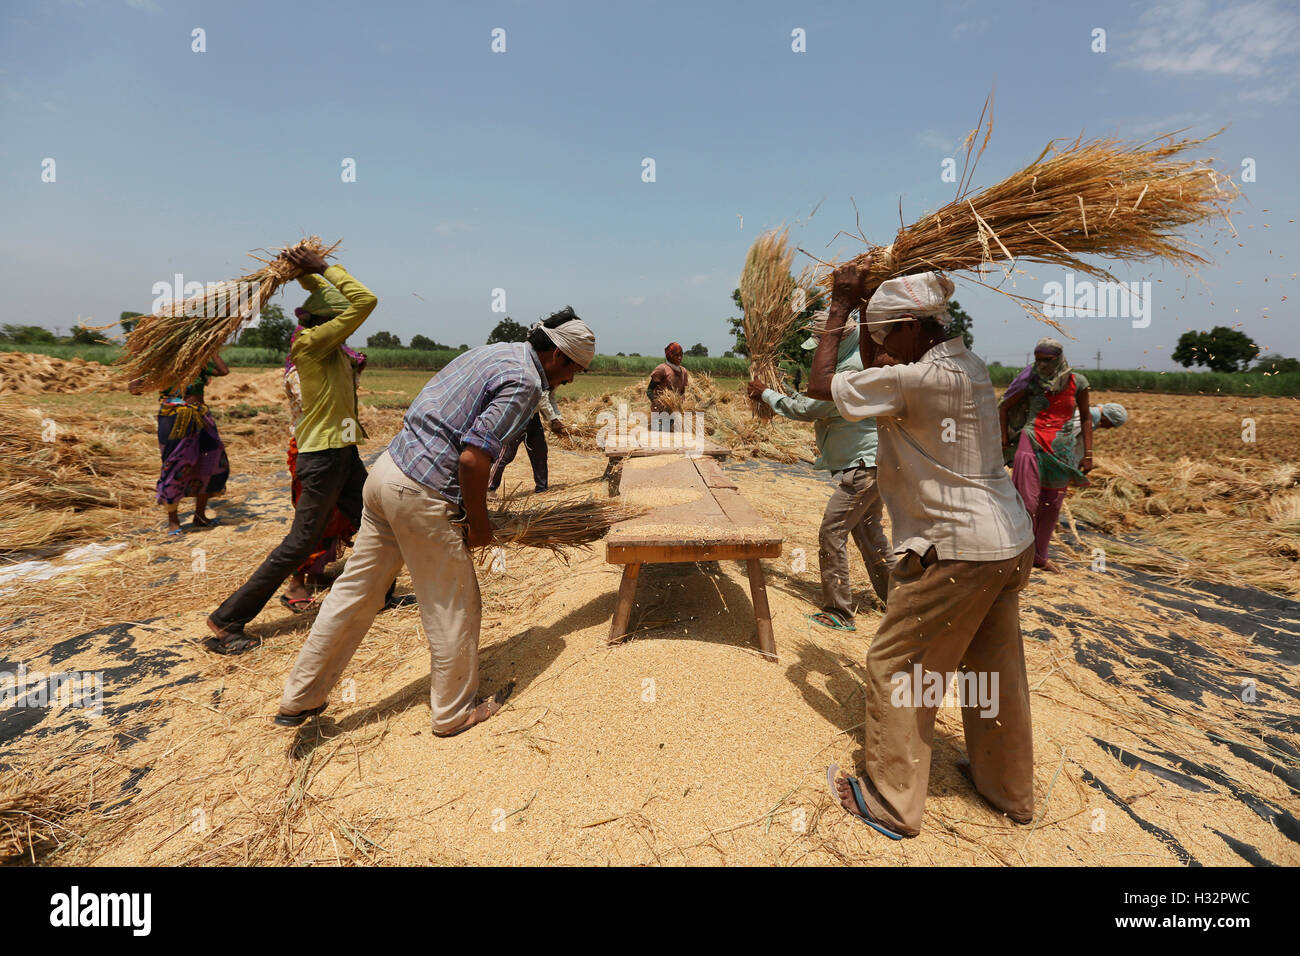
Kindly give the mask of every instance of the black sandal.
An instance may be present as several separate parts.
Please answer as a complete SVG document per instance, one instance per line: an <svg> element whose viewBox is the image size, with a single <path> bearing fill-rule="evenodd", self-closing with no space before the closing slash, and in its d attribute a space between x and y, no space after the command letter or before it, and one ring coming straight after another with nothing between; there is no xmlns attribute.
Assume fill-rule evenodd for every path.
<svg viewBox="0 0 1300 956"><path fill-rule="evenodd" d="M329 703L324 703L315 708L311 708L295 714L278 713L274 719L276 725L284 727L298 727L309 719L322 713L327 707Z"/></svg>
<svg viewBox="0 0 1300 956"><path fill-rule="evenodd" d="M214 624L210 617L207 622L210 630L222 632L219 635L207 638L203 643L204 647L211 652L222 655L239 655L260 646L263 642L260 637L249 635L240 630L232 632L225 631Z"/></svg>

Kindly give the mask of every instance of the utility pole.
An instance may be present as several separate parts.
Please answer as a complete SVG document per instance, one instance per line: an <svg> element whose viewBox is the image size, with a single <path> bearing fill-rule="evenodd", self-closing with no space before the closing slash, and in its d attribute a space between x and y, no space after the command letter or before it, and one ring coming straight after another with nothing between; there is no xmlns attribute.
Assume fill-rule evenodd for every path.
<svg viewBox="0 0 1300 956"><path fill-rule="evenodd" d="M1096 367L1097 371L1101 371L1101 353L1099 349L1096 354Z"/></svg>

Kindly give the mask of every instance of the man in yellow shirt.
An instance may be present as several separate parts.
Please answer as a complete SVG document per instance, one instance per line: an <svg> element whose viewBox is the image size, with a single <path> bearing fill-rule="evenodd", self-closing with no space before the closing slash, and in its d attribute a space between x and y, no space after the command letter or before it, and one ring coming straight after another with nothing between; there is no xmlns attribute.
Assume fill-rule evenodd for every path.
<svg viewBox="0 0 1300 956"><path fill-rule="evenodd" d="M328 265L320 254L304 250L288 255L306 273L299 282L311 293L300 311L303 328L290 348L290 357L298 371L302 397L302 412L294 431L298 449L297 474L302 486L291 529L279 546L271 552L251 577L207 619L214 636L206 644L215 653L239 654L260 644L260 638L244 634L243 627L257 615L282 584L313 551L335 507L343 511L355 527L361 525L362 491L368 473L355 446L367 437L359 422L355 378L351 361L341 346L375 309L378 299L339 264Z"/></svg>

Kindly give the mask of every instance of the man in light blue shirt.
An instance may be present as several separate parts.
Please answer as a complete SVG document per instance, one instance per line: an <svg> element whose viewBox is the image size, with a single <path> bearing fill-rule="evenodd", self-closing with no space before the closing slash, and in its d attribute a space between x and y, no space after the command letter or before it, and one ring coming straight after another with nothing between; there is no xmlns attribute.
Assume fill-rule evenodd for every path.
<svg viewBox="0 0 1300 956"><path fill-rule="evenodd" d="M851 534L861 553L875 592L882 606L887 598L891 563L890 550L881 522L883 505L876 482L877 433L874 418L853 422L843 419L833 402L816 400L805 395L786 396L755 381L749 384L749 395L768 404L776 413L795 421L813 421L819 455L813 467L830 472L837 484L829 500L819 532L819 559L823 596L822 611L810 616L815 622L834 629L854 630L854 603L850 581L847 541ZM836 371L861 371L857 327L845 331L840 343ZM816 336L803 343L804 350L816 349Z"/></svg>

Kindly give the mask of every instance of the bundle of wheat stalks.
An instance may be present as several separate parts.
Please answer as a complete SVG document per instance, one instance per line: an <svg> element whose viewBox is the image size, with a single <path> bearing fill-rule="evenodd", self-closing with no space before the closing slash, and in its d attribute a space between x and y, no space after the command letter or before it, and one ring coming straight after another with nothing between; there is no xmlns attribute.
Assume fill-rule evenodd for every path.
<svg viewBox="0 0 1300 956"><path fill-rule="evenodd" d="M644 514L646 509L631 507L614 500L591 497L552 498L540 496L511 496L501 498L491 516L494 527L495 544L507 547L531 547L548 549L566 561L568 550L586 547L605 536L615 523Z"/></svg>
<svg viewBox="0 0 1300 956"><path fill-rule="evenodd" d="M283 285L300 277L302 272L285 257L287 252L304 248L329 257L340 243L326 247L317 236L313 236L281 249L271 258L249 255L263 263L262 267L240 278L210 285L205 291L141 319L126 339L126 353L122 359L128 377L139 380L144 390L165 389L193 382L204 366L245 323L251 320Z"/></svg>
<svg viewBox="0 0 1300 956"><path fill-rule="evenodd" d="M872 249L854 261L872 257L866 297L887 279L929 270L982 272L999 260L1030 260L1071 269L1101 279L1116 281L1111 271L1086 261L1081 256L1142 260L1161 259L1188 268L1208 262L1177 230L1224 216L1239 193L1228 176L1213 169L1207 160L1182 159L1180 155L1213 137L1175 141L1171 133L1136 146L1113 139L1051 141L1031 164L998 183L971 196L969 183L992 130L991 112L966 139L965 166L955 200L899 231L891 245ZM1012 295L1032 315L1054 325L1031 298ZM975 152L982 127L983 142Z"/></svg>
<svg viewBox="0 0 1300 956"><path fill-rule="evenodd" d="M147 506L149 499L147 492L155 477L139 437L125 432L119 433L90 418L69 413L48 419L10 398L0 397L0 522L0 555L102 531L121 518L123 509Z"/></svg>
<svg viewBox="0 0 1300 956"><path fill-rule="evenodd" d="M788 229L769 231L759 236L748 252L739 287L743 310L745 341L749 353L751 377L777 390L782 390L783 377L778 364L780 346L803 312L807 293L803 286L812 282L810 274L797 281L790 270L796 250L788 241ZM751 412L766 421L774 414L764 402L751 401Z"/></svg>

